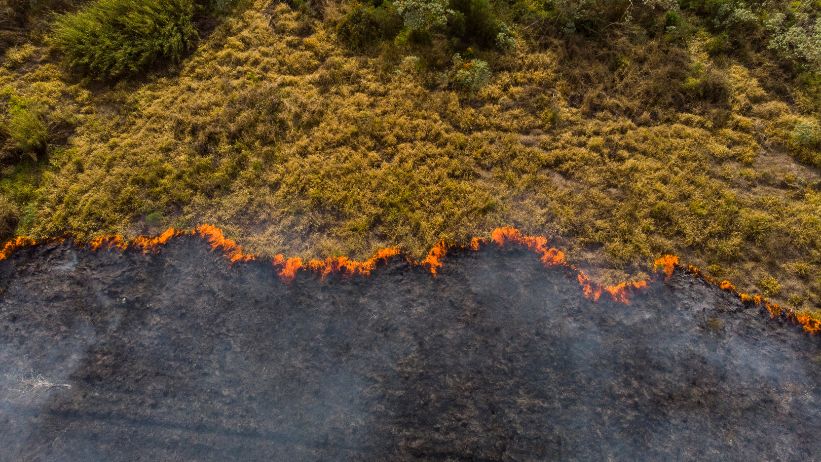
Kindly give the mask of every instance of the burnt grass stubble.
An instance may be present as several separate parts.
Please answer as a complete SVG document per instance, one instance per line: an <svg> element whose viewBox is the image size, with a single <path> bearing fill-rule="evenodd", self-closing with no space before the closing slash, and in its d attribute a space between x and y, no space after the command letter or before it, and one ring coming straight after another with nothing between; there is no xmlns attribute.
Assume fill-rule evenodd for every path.
<svg viewBox="0 0 821 462"><path fill-rule="evenodd" d="M586 301L570 269L544 269L535 256L523 250L491 248L449 255L438 277L396 258L367 277L320 276L302 272L292 283L281 282L270 262L231 265L196 238L179 238L150 256L136 251L90 251L64 244L22 250L0 267L0 460L592 460L815 460L821 453L821 340L743 305L730 295L682 271L634 296L631 305Z"/></svg>

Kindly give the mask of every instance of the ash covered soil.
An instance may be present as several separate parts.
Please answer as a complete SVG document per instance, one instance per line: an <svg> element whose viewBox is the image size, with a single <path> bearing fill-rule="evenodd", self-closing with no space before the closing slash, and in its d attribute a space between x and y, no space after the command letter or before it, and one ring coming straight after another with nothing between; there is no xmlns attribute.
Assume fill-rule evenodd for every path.
<svg viewBox="0 0 821 462"><path fill-rule="evenodd" d="M522 250L487 249L448 256L438 278L397 258L367 277L301 275L286 285L268 262L230 265L199 239L181 237L154 254L86 251L63 244L20 251L0 266L0 460L490 460L819 460L821 449L821 339L743 305L732 296L682 271L634 296L631 305L585 300L571 270L543 268L535 256Z"/></svg>

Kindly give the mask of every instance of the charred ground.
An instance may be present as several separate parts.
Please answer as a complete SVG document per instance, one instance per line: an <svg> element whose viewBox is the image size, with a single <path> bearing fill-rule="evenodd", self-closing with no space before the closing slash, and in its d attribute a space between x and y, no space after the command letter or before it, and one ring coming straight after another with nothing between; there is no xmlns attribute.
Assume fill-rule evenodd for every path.
<svg viewBox="0 0 821 462"><path fill-rule="evenodd" d="M333 459L569 460L588 459L810 460L819 453L821 360L820 339L741 305L735 297L681 271L634 297L630 305L585 300L571 270L546 268L529 252L491 248L451 256L437 278L396 258L367 278L301 274L284 284L268 262L231 265L197 238L179 238L155 254L86 251L64 244L22 250L0 265L0 443L6 449L1 459L123 460L128 459Z"/></svg>

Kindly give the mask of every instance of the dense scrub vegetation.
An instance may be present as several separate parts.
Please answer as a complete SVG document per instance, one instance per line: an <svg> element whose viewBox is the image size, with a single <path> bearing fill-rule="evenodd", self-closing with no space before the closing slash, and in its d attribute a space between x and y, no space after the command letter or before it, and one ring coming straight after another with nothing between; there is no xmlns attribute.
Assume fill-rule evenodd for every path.
<svg viewBox="0 0 821 462"><path fill-rule="evenodd" d="M97 0L76 13L63 15L56 20L53 33L53 43L64 55L68 65L99 78L113 78L140 73L160 62L179 62L196 40L197 33L193 23L194 5L192 0L144 0L137 2L130 0Z"/></svg>
<svg viewBox="0 0 821 462"><path fill-rule="evenodd" d="M154 233L169 225L187 227L203 221L218 224L257 252L284 252L306 256L337 254L367 255L377 247L398 244L418 257L440 238L458 241L505 224L555 236L574 262L607 281L641 274L658 254L673 252L718 278L731 279L744 291L765 293L798 308L821 306L821 129L819 125L819 5L818 1L714 0L476 0L272 1L224 2L144 2L128 16L105 9L132 4L123 0L94 0L56 5L59 17L26 9L24 22L38 25L9 43L0 71L0 198L0 233L92 235L99 232ZM90 25L95 40L60 41L71 25ZM204 16L223 10L225 21L206 31ZM154 40L161 29L175 40Z"/></svg>

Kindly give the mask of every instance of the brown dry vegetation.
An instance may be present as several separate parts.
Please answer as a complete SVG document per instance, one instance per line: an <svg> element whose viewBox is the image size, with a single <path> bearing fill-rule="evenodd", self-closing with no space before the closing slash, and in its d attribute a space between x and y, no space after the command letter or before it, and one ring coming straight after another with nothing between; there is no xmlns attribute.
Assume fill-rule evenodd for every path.
<svg viewBox="0 0 821 462"><path fill-rule="evenodd" d="M772 74L733 58L712 59L705 50L708 37L694 37L686 49L670 47L655 39L641 46L624 43L617 54L557 40L541 46L520 38L514 51L476 53L492 64L493 79L477 93L466 94L435 83L441 73L390 44L366 53L353 53L338 43L333 23L349 6L328 4L323 21L282 4L259 0L224 20L179 67L146 78L106 85L81 81L61 67L44 41L35 41L8 49L0 73L2 93L30 102L45 114L51 137L47 160L27 160L4 168L0 182L3 209L15 210L18 234L45 236L71 233L84 237L109 231L132 235L209 222L219 226L254 252L315 256L344 254L363 257L386 245L399 245L412 256L421 256L440 238L459 242L502 225L514 225L529 233L553 235L568 251L568 258L605 281L640 276L661 253L676 253L714 277L731 279L741 291L763 293L797 308L821 307L821 177L809 151L795 157L789 142L797 123L814 124L819 118L801 94L785 95L768 80ZM691 89L719 92L715 97L695 98ZM700 80L687 87L678 82L689 77Z"/></svg>

